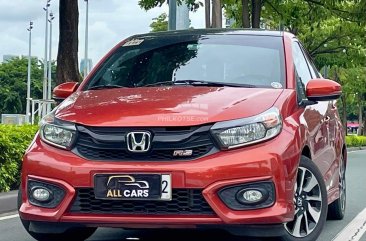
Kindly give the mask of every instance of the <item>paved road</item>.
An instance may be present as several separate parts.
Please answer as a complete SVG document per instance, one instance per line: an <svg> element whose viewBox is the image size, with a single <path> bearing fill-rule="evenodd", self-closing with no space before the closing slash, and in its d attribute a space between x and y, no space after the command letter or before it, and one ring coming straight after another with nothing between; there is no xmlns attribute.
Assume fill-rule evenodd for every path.
<svg viewBox="0 0 366 241"><path fill-rule="evenodd" d="M349 160L347 172L347 203L347 213L343 221L328 221L322 234L318 240L321 241L330 241L342 231L347 235L340 238L335 241L358 241L356 240L366 241L366 234L362 236L362 232L366 231L366 215L356 218L355 217L366 208L366 151L358 151L349 153ZM110 229L104 228L99 230L87 241L114 241L133 240L156 241L187 240L233 241L262 241L262 239L252 239L235 237L221 232L197 231L191 231L187 232L186 230L179 231L149 232L125 231L121 229ZM15 217L3 220L0 215L0 241L34 241L24 230L20 222L18 217ZM345 227L353 220L353 224L361 223L365 226L349 225L345 231Z"/></svg>

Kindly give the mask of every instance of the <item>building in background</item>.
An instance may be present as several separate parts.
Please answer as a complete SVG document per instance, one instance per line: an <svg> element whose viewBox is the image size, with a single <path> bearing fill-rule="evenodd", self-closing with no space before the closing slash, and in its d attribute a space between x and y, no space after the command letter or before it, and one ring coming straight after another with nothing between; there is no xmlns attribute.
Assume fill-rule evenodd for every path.
<svg viewBox="0 0 366 241"><path fill-rule="evenodd" d="M14 55L6 54L7 55L3 55L3 62L7 62L15 58L16 58L20 57L18 55Z"/></svg>
<svg viewBox="0 0 366 241"><path fill-rule="evenodd" d="M176 14L176 30L179 30L188 29L190 25L189 13L189 9L187 5L188 4L183 3L177 5Z"/></svg>
<svg viewBox="0 0 366 241"><path fill-rule="evenodd" d="M3 55L3 62L7 62L13 59L18 58L24 59L28 59L28 55L17 55L5 54L7 55ZM33 56L30 58L35 59L38 61L38 57L37 56Z"/></svg>
<svg viewBox="0 0 366 241"><path fill-rule="evenodd" d="M26 116L23 114L1 114L1 124L7 124L20 125L25 124Z"/></svg>
<svg viewBox="0 0 366 241"><path fill-rule="evenodd" d="M87 68L88 66L87 72L89 73L92 68L93 68L93 64L92 59L86 59L88 60L88 64ZM85 62L85 59L82 59L80 62L80 72L83 73L84 68L86 60Z"/></svg>
<svg viewBox="0 0 366 241"><path fill-rule="evenodd" d="M228 19L230 18L226 18L225 23L225 27L228 28L233 28L235 23L236 23L234 18Z"/></svg>

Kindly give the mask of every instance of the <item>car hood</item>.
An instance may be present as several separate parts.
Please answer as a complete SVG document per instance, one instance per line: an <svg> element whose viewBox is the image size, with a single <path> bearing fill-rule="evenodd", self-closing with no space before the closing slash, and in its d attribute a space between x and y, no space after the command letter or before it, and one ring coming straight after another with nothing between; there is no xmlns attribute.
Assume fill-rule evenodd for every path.
<svg viewBox="0 0 366 241"><path fill-rule="evenodd" d="M227 120L242 118L256 115L272 107L275 102L283 90L279 89L247 88L223 87L203 87L181 86L173 86L169 87L125 88L84 91L77 91L63 102L58 108L55 115L58 119L90 126L190 126Z"/></svg>

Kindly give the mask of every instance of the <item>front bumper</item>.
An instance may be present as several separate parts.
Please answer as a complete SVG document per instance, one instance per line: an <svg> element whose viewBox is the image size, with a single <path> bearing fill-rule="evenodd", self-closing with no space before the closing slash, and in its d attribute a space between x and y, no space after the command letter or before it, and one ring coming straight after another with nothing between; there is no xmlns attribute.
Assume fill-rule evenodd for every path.
<svg viewBox="0 0 366 241"><path fill-rule="evenodd" d="M220 152L192 161L146 162L105 162L85 160L68 151L58 149L44 143L37 137L24 157L22 177L22 193L27 193L27 179L38 180L58 185L64 188L66 192L64 199L56 208L51 209L39 207L30 204L26 194L22 196L22 204L19 211L21 218L26 220L48 222L81 223L94 226L125 227L154 227L158 228L171 227L196 227L200 225L249 224L278 224L291 221L294 213L293 206L293 187L299 158L300 150L290 133L282 131L280 135L273 139L263 143L234 150ZM214 215L153 215L79 214L70 212L70 207L75 197L75 188L93 187L93 176L98 173L170 173L172 177L172 188L203 189L203 196L214 212ZM271 207L260 209L240 211L232 210L226 206L218 196L218 191L225 187L234 185L271 180L275 185L275 202Z"/></svg>

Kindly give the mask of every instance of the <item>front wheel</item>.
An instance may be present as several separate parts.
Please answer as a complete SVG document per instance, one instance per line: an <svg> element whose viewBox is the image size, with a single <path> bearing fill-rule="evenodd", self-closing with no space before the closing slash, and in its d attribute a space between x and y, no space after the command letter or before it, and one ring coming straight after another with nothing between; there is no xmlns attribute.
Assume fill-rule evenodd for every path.
<svg viewBox="0 0 366 241"><path fill-rule="evenodd" d="M345 176L346 170L346 165L344 162L343 156L342 156L339 167L339 198L332 203L328 206L328 219L333 220L341 220L344 218L346 206L346 174Z"/></svg>
<svg viewBox="0 0 366 241"><path fill-rule="evenodd" d="M284 224L285 234L282 238L285 241L313 241L318 238L325 224L327 216L327 193L323 177L319 170L312 160L302 155L297 175L297 178L294 189L294 198L293 198L295 209L295 215L293 221Z"/></svg>

